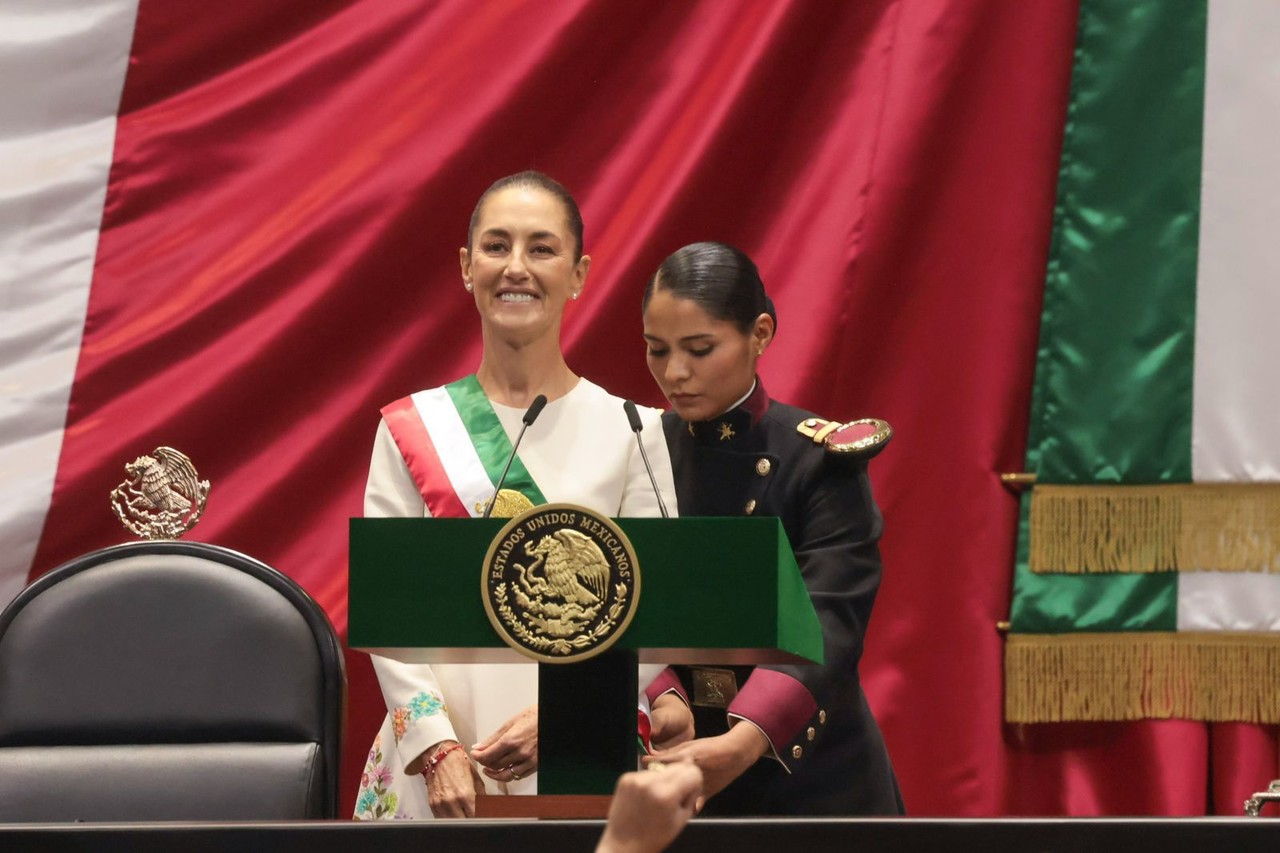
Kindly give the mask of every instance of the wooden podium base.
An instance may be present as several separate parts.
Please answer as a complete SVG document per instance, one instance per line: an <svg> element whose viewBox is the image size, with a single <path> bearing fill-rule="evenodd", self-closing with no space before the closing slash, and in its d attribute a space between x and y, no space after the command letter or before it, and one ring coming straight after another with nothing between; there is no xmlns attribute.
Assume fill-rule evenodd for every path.
<svg viewBox="0 0 1280 853"><path fill-rule="evenodd" d="M536 795L522 796L476 795L476 818L558 819L606 819L613 795Z"/></svg>

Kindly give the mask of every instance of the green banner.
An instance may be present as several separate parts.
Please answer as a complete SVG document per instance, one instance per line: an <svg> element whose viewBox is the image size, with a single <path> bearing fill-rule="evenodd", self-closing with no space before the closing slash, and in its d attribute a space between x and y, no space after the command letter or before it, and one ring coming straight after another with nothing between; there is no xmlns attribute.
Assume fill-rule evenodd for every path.
<svg viewBox="0 0 1280 853"><path fill-rule="evenodd" d="M1207 5L1203 2L1179 3L1083 0L1065 132L1029 429L1026 470L1037 473L1037 483L1140 483L1189 481L1196 261ZM1127 631L1174 630L1177 574L1101 575L1032 574L1028 567L1029 496L1024 497L1011 617L1014 632Z"/></svg>

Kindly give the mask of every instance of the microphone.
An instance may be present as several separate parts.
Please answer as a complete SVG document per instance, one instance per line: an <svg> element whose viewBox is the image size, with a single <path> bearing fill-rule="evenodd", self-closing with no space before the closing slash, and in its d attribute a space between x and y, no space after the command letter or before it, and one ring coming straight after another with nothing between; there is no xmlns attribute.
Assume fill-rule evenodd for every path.
<svg viewBox="0 0 1280 853"><path fill-rule="evenodd" d="M624 407L631 429L635 434L643 461L657 499L661 514L664 519L670 518L667 510L640 436L641 431L643 427L636 406L632 400L625 400Z"/></svg>
<svg viewBox="0 0 1280 853"><path fill-rule="evenodd" d="M522 417L522 426L501 474L492 498L487 504L482 518L488 519L495 505L497 496L503 485L516 455L517 450L527 428L532 425L547 403L546 395L539 394L535 398Z"/></svg>

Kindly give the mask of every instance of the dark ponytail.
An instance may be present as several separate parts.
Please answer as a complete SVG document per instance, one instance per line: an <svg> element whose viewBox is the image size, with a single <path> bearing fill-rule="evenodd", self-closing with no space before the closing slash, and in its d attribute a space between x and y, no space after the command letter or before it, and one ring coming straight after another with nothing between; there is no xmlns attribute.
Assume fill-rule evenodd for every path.
<svg viewBox="0 0 1280 853"><path fill-rule="evenodd" d="M673 295L696 302L711 318L731 322L742 334L749 334L760 314L767 314L773 319L776 329L777 319L773 304L767 295L755 264L744 252L730 245L717 242L700 242L684 246L665 259L647 285L642 302L642 311L647 307L652 296L658 290L670 291Z"/></svg>

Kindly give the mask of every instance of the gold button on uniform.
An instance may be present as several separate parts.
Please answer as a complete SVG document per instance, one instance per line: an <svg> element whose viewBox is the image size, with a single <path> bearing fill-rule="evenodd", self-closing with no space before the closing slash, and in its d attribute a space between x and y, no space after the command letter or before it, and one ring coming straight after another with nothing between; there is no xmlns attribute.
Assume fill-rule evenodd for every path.
<svg viewBox="0 0 1280 853"><path fill-rule="evenodd" d="M745 514L749 515L753 514L757 506L757 501L754 499L749 499L745 506Z"/></svg>
<svg viewBox="0 0 1280 853"><path fill-rule="evenodd" d="M818 719L820 724L825 724L827 717L825 710L819 710Z"/></svg>
<svg viewBox="0 0 1280 853"><path fill-rule="evenodd" d="M766 458L762 458L757 461L755 470L757 474L763 477L769 474L772 466L770 460Z"/></svg>
<svg viewBox="0 0 1280 853"><path fill-rule="evenodd" d="M816 738L816 729L813 727L808 727L806 734L807 740L812 741Z"/></svg>
<svg viewBox="0 0 1280 853"><path fill-rule="evenodd" d="M794 745L792 749L792 755L794 759L799 759L802 757L803 751L802 747L798 745Z"/></svg>

